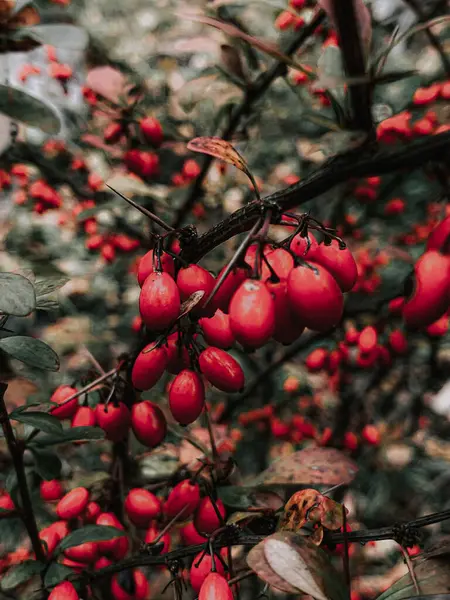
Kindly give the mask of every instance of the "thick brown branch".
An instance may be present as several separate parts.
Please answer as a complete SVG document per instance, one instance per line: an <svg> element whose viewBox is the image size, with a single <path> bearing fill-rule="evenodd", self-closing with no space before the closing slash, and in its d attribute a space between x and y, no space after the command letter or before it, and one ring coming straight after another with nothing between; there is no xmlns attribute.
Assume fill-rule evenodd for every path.
<svg viewBox="0 0 450 600"><path fill-rule="evenodd" d="M390 173L404 169L417 168L433 160L444 161L450 146L450 132L444 133L418 140L393 150L383 150L376 153L359 151L343 154L326 163L311 175L297 183L264 198L262 202L276 202L283 211L291 210L327 192L337 185L353 178L366 177ZM183 249L181 257L190 262L196 262L216 247L238 234L248 231L261 215L261 202L253 201L229 216Z"/></svg>

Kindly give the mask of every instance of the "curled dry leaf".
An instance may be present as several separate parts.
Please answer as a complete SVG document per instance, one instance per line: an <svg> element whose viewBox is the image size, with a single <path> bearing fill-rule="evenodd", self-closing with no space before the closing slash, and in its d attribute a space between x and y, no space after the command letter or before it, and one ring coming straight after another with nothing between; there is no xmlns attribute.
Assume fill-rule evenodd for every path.
<svg viewBox="0 0 450 600"><path fill-rule="evenodd" d="M342 581L341 577L331 564L327 555L307 538L291 532L278 532L268 537L262 542L267 563L275 573L291 586L303 593L310 595L317 600L346 600L348 596L348 591Z"/></svg>
<svg viewBox="0 0 450 600"><path fill-rule="evenodd" d="M322 541L324 533L324 528L332 530L336 530L343 527L343 513L344 507L330 498L313 489L306 489L295 493L289 500L285 506L284 513L279 524L279 529L287 531L298 531L307 523L314 525L314 531L310 538L314 544L319 545Z"/></svg>
<svg viewBox="0 0 450 600"><path fill-rule="evenodd" d="M205 290L198 290L189 296L181 305L180 309L180 313L178 317L178 320L193 310L195 307L202 299L205 294Z"/></svg>
<svg viewBox="0 0 450 600"><path fill-rule="evenodd" d="M343 453L333 448L315 447L308 447L289 456L276 461L257 478L256 485L261 486L295 484L321 484L326 485L349 484L355 477L358 470L357 465Z"/></svg>

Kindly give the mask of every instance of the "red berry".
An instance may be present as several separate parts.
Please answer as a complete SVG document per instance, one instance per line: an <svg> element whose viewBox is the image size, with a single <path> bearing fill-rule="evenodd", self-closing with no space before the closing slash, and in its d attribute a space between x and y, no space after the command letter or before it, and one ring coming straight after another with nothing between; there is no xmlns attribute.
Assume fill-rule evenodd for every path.
<svg viewBox="0 0 450 600"><path fill-rule="evenodd" d="M275 312L275 331L272 338L281 344L288 345L298 339L304 330L304 325L292 309L287 294L287 283L285 279L275 283L268 280L265 284L271 293L274 300Z"/></svg>
<svg viewBox="0 0 450 600"><path fill-rule="evenodd" d="M349 450L351 451L355 451L357 449L358 445L358 439L354 432L346 432L344 436L344 447Z"/></svg>
<svg viewBox="0 0 450 600"><path fill-rule="evenodd" d="M183 544L187 546L205 543L207 538L200 535L197 531L192 521L187 524L179 530L181 540Z"/></svg>
<svg viewBox="0 0 450 600"><path fill-rule="evenodd" d="M139 308L141 316L146 326L151 330L159 331L165 329L175 321L180 312L180 296L178 288L173 278L168 273L160 272L153 272L146 279L141 290L139 301Z"/></svg>
<svg viewBox="0 0 450 600"><path fill-rule="evenodd" d="M402 331L398 330L391 331L389 338L389 344L393 351L397 354L401 355L406 353L408 349L408 343L406 338Z"/></svg>
<svg viewBox="0 0 450 600"><path fill-rule="evenodd" d="M278 248L265 255L268 263L279 279L286 279L294 266L294 260L291 254L282 248ZM264 281L272 277L272 272L267 265L265 261L263 261L261 271L261 280Z"/></svg>
<svg viewBox="0 0 450 600"><path fill-rule="evenodd" d="M441 90L441 85L439 82L428 87L417 88L414 93L413 98L413 103L416 105L425 105L434 101L438 98Z"/></svg>
<svg viewBox="0 0 450 600"><path fill-rule="evenodd" d="M89 493L87 489L83 487L77 487L68 492L58 503L56 507L56 513L60 519L69 520L73 519L81 515L88 505L89 499Z"/></svg>
<svg viewBox="0 0 450 600"><path fill-rule="evenodd" d="M224 576L216 572L210 572L207 576L201 587L199 595L199 600L233 600L233 594Z"/></svg>
<svg viewBox="0 0 450 600"><path fill-rule="evenodd" d="M235 340L235 339L231 330L229 315L218 309L212 318L202 318L198 321L202 329L204 338L208 344L221 348L226 349L232 346Z"/></svg>
<svg viewBox="0 0 450 600"><path fill-rule="evenodd" d="M142 287L147 277L154 272L155 260L153 250L149 250L139 261L137 275L139 286ZM175 266L173 257L163 251L160 258L161 260L161 268L163 272L165 272L174 277L175 273Z"/></svg>
<svg viewBox="0 0 450 600"><path fill-rule="evenodd" d="M95 411L91 407L85 406L80 406L77 411L73 417L71 424L72 427L77 427L88 426L92 427L96 425L96 418Z"/></svg>
<svg viewBox="0 0 450 600"><path fill-rule="evenodd" d="M230 303L229 312L231 329L236 339L244 346L250 348L258 348L264 345L275 332L275 304L272 296L267 287L262 281L247 279L240 286L236 291Z"/></svg>
<svg viewBox="0 0 450 600"><path fill-rule="evenodd" d="M147 152L136 149L127 150L123 160L128 169L139 176L145 179L155 176L159 173L159 160L158 155L152 152Z"/></svg>
<svg viewBox="0 0 450 600"><path fill-rule="evenodd" d="M450 257L445 256L436 251L432 250L424 253L415 264L415 287L411 296L406 299L403 309L403 318L407 326L415 328L427 327L441 317L447 311L449 300L448 290L450 281Z"/></svg>
<svg viewBox="0 0 450 600"><path fill-rule="evenodd" d="M205 391L203 382L200 376L195 372L186 368L178 374L173 381L170 387L169 396L169 404L172 415L181 425L187 425L195 421L200 415L204 407L205 395Z"/></svg>
<svg viewBox="0 0 450 600"><path fill-rule="evenodd" d="M123 544L122 540L127 538L123 536L119 536L106 541L97 542L100 554L105 554L115 556L121 546L121 542ZM96 520L97 525L113 527L120 530L124 530L123 526L116 516L112 513L101 513Z"/></svg>
<svg viewBox="0 0 450 600"><path fill-rule="evenodd" d="M44 551L47 557L50 558L61 539L60 535L53 529L49 527L46 527L39 532L39 539L41 540Z"/></svg>
<svg viewBox="0 0 450 600"><path fill-rule="evenodd" d="M184 162L182 169L182 174L185 178L190 179L194 179L199 175L201 171L200 167L197 162L193 159L189 159Z"/></svg>
<svg viewBox="0 0 450 600"><path fill-rule="evenodd" d="M207 577L211 572L212 566L212 557L208 554L204 554L201 552L194 557L190 570L189 575L190 582L194 592L198 593ZM225 575L225 569L220 559L215 556L215 562L216 572L222 575ZM221 552L222 557L226 559L226 549L222 549ZM203 555L203 557L200 563L199 562Z"/></svg>
<svg viewBox="0 0 450 600"><path fill-rule="evenodd" d="M305 365L309 372L315 372L319 371L324 368L327 360L328 355L328 351L323 348L317 348L310 353L305 360Z"/></svg>
<svg viewBox="0 0 450 600"><path fill-rule="evenodd" d="M204 295L200 301L192 311L192 314L211 316L215 313L215 304L214 299L209 303L206 309L202 309L210 293L214 288L216 281L213 275L199 265L193 264L179 270L176 281L180 294L181 300L185 301L194 293L198 291L204 291Z"/></svg>
<svg viewBox="0 0 450 600"><path fill-rule="evenodd" d="M161 501L152 493L142 488L133 488L128 494L125 500L124 507L127 514L131 521L136 525L140 527L145 527L149 525L150 521L158 517L162 509Z"/></svg>
<svg viewBox="0 0 450 600"><path fill-rule="evenodd" d="M120 571L117 575L115 575L111 582L111 593L114 600L145 600L148 598L150 590L148 580L142 571L138 569Z"/></svg>
<svg viewBox="0 0 450 600"><path fill-rule="evenodd" d="M61 420L72 418L78 408L78 398L74 398L60 407L55 407L50 410L51 414ZM61 385L53 393L49 401L59 404L62 404L71 396L77 392L76 388L66 385Z"/></svg>
<svg viewBox="0 0 450 600"><path fill-rule="evenodd" d="M309 260L313 259L316 251L318 247L318 243L316 239L312 233L308 231L307 237L302 236L301 234L297 234L292 240L290 244L290 249L298 256L302 258L307 258ZM310 243L309 248L307 242L308 238Z"/></svg>
<svg viewBox="0 0 450 600"><path fill-rule="evenodd" d="M213 347L207 347L199 356L198 360L200 369L202 373L209 382L217 388L227 393L238 392L243 389L245 382L244 372L239 364L232 356L222 349Z"/></svg>
<svg viewBox="0 0 450 600"><path fill-rule="evenodd" d="M184 521L193 514L200 501L200 489L198 484L187 479L177 484L171 491L164 505L164 511L170 520L173 518L183 509L183 513L179 517L180 521Z"/></svg>
<svg viewBox="0 0 450 600"><path fill-rule="evenodd" d="M182 370L189 366L190 363L189 358L189 354L185 344L177 332L168 336L166 346L168 360L167 371L172 374L177 374Z"/></svg>
<svg viewBox="0 0 450 600"><path fill-rule="evenodd" d="M295 22L295 15L288 11L282 11L277 17L274 23L275 28L282 31L287 29L292 26Z"/></svg>
<svg viewBox="0 0 450 600"><path fill-rule="evenodd" d="M374 425L366 425L363 429L361 435L362 439L366 441L369 445L378 446L381 440L381 436L378 428Z"/></svg>
<svg viewBox="0 0 450 600"><path fill-rule="evenodd" d="M56 585L48 596L48 600L78 600L79 596L73 584L68 581L64 581Z"/></svg>
<svg viewBox="0 0 450 600"><path fill-rule="evenodd" d="M157 526L153 522L149 527L146 533L144 541L147 545L155 541L159 536L160 532ZM158 542L163 544L160 554L167 553L170 549L171 537L169 532L165 532L161 537Z"/></svg>
<svg viewBox="0 0 450 600"><path fill-rule="evenodd" d="M141 351L135 360L132 371L132 383L135 388L146 391L152 388L159 380L165 371L169 361L166 347L161 345L159 347L154 341Z"/></svg>
<svg viewBox="0 0 450 600"><path fill-rule="evenodd" d="M450 251L450 216L448 216L437 225L433 230L429 236L427 241L426 250L438 250L445 254Z"/></svg>
<svg viewBox="0 0 450 600"><path fill-rule="evenodd" d="M339 244L336 240L332 240L331 245L319 244L314 252L314 263L318 263L327 269L335 279L343 292L349 292L353 287L357 278L357 266L352 254L348 248L340 249Z"/></svg>
<svg viewBox="0 0 450 600"><path fill-rule="evenodd" d="M112 441L122 441L128 431L130 423L130 412L126 405L119 401L116 406L112 402L106 406L103 402L96 405L95 412L98 425L105 431L106 438Z"/></svg>
<svg viewBox="0 0 450 600"><path fill-rule="evenodd" d="M107 144L116 144L121 138L124 134L124 130L122 125L117 122L112 122L107 125L104 131L104 139Z"/></svg>
<svg viewBox="0 0 450 600"><path fill-rule="evenodd" d="M321 332L329 330L341 320L343 311L343 294L337 282L327 269L318 264L312 262L295 268L290 273L287 284L287 292L291 306L306 327Z"/></svg>
<svg viewBox="0 0 450 600"><path fill-rule="evenodd" d="M98 544L94 542L85 542L79 545L69 548L64 551L65 556L70 559L82 563L92 563L96 561L98 557Z"/></svg>
<svg viewBox="0 0 450 600"><path fill-rule="evenodd" d="M358 339L358 347L362 353L369 353L373 351L376 347L378 342L378 336L377 332L375 328L371 326L366 326L361 332Z"/></svg>
<svg viewBox="0 0 450 600"><path fill-rule="evenodd" d="M244 280L248 278L249 270L242 268L235 268L229 273L215 295L214 300L214 305L220 308L223 312L228 313L229 305L234 293ZM221 276L227 267L228 266L224 266L217 276L217 280L219 280Z"/></svg>
<svg viewBox="0 0 450 600"><path fill-rule="evenodd" d="M395 216L403 213L406 205L405 201L401 198L393 198L387 202L384 209L384 213L388 216Z"/></svg>
<svg viewBox="0 0 450 600"><path fill-rule="evenodd" d="M64 488L62 484L59 480L51 480L47 481L42 481L40 485L40 494L43 501L49 502L53 502L59 500L64 494Z"/></svg>
<svg viewBox="0 0 450 600"><path fill-rule="evenodd" d="M159 121L154 117L146 117L141 119L139 123L142 132L147 141L148 141L155 146L159 146L163 139L163 130L161 125Z"/></svg>
<svg viewBox="0 0 450 600"><path fill-rule="evenodd" d="M223 525L218 517L212 501L209 497L203 497L200 501L195 513L194 520L194 524L198 532L202 534L210 534ZM225 508L221 500L219 498L215 503L218 512L222 517L223 520L226 513Z"/></svg>
<svg viewBox="0 0 450 600"><path fill-rule="evenodd" d="M92 501L90 502L89 502L84 513L83 518L86 523L95 523L98 517L101 513L101 509L98 503L93 501Z"/></svg>
<svg viewBox="0 0 450 600"><path fill-rule="evenodd" d="M165 437L167 430L167 424L166 419L161 409L155 404L147 400L133 405L131 412L131 426L135 435L139 442L148 447L153 448L160 444Z"/></svg>

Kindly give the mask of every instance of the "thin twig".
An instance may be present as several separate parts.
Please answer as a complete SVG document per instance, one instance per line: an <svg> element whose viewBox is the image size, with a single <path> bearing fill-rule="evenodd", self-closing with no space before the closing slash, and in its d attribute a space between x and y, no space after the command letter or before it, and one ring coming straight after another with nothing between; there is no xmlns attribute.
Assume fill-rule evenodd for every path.
<svg viewBox="0 0 450 600"><path fill-rule="evenodd" d="M286 65L281 61L275 63L268 71L259 76L253 84L250 84L240 104L232 113L228 123L224 130L219 136L227 141L235 132L244 118L249 115L255 104L265 93L276 79L286 73ZM203 183L214 159L212 156L205 156L200 173L193 183L183 204L177 211L174 220L172 224L175 229L179 228L195 203L201 196ZM285 55L290 56L298 50L314 32L324 19L325 15L323 11L318 11L309 24L304 27L301 31L290 43L284 52Z"/></svg>
<svg viewBox="0 0 450 600"><path fill-rule="evenodd" d="M412 581L415 589L416 595L420 595L421 593L419 585L414 571L414 567L412 563L411 559L406 549L401 545L400 544L400 548L407 566Z"/></svg>
<svg viewBox="0 0 450 600"><path fill-rule="evenodd" d="M366 62L363 45L358 24L358 17L356 12L354 0L332 0L333 13L339 37L339 45L342 52L343 61L346 74L349 78L364 78L366 74ZM352 124L355 129L369 133L373 132L373 124L371 110L371 88L370 83L348 85L348 96L350 101L352 113Z"/></svg>
<svg viewBox="0 0 450 600"><path fill-rule="evenodd" d="M45 554L39 537L39 533L29 492L23 460L23 448L18 444L12 427L9 418L4 398L8 386L4 383L0 383L0 420L3 432L13 463L17 479L17 483L22 505L20 508L20 514L28 534L36 559L44 563L46 562Z"/></svg>

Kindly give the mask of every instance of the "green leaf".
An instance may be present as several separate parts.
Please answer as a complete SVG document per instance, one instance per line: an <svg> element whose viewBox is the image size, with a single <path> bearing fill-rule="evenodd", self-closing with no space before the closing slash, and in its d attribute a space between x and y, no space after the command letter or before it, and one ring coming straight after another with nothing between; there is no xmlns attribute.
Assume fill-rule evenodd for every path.
<svg viewBox="0 0 450 600"><path fill-rule="evenodd" d="M36 297L33 285L29 280L21 275L13 273L0 273L0 312L10 315L17 316L26 316L34 310L36 302Z"/></svg>
<svg viewBox="0 0 450 600"><path fill-rule="evenodd" d="M54 311L59 309L60 305L58 301L53 299L43 298L42 297L37 300L36 305L36 310Z"/></svg>
<svg viewBox="0 0 450 600"><path fill-rule="evenodd" d="M14 120L17 120L29 126L36 127L49 134L55 134L59 133L61 125L60 119L53 107L35 97L16 88L4 84L0 84L0 112Z"/></svg>
<svg viewBox="0 0 450 600"><path fill-rule="evenodd" d="M39 561L27 560L10 570L8 572L1 580L0 587L3 591L8 591L27 581L32 577L42 572L45 567L45 565Z"/></svg>
<svg viewBox="0 0 450 600"><path fill-rule="evenodd" d="M250 497L251 492L251 488L248 488L236 486L227 486L218 488L218 494L220 498L227 506L232 507L238 509L246 509L252 505L252 501Z"/></svg>
<svg viewBox="0 0 450 600"><path fill-rule="evenodd" d="M88 36L85 30L77 26L65 24L50 24L46 25L37 25L29 27L23 27L17 33L22 38L30 38L42 44L49 44L61 49L68 49L77 51L86 49L88 41Z"/></svg>
<svg viewBox="0 0 450 600"><path fill-rule="evenodd" d="M36 411L18 412L14 411L8 416L12 419L28 425L30 425L46 433L59 435L63 430L61 423L57 418L50 414L44 412Z"/></svg>
<svg viewBox="0 0 450 600"><path fill-rule="evenodd" d="M87 526L72 532L63 539L58 546L56 551L59 552L72 547L77 546L85 542L95 542L111 540L115 538L124 536L125 532L117 528L109 526L93 525L87 525Z"/></svg>
<svg viewBox="0 0 450 600"><path fill-rule="evenodd" d="M35 460L35 470L43 479L49 481L58 478L60 475L62 467L62 463L60 459L54 451L44 450L36 447L30 448Z"/></svg>
<svg viewBox="0 0 450 600"><path fill-rule="evenodd" d="M21 10L27 6L28 6L33 3L33 0L16 0L12 11L12 15L18 14Z"/></svg>
<svg viewBox="0 0 450 600"><path fill-rule="evenodd" d="M52 348L40 340L26 336L14 336L0 340L0 350L2 350L14 358L34 367L45 370L56 371L59 369L59 358Z"/></svg>
<svg viewBox="0 0 450 600"><path fill-rule="evenodd" d="M57 563L53 562L49 567L45 575L44 584L46 588L50 588L56 585L62 581L68 578L69 575L73 575L73 570L67 566Z"/></svg>
<svg viewBox="0 0 450 600"><path fill-rule="evenodd" d="M63 287L70 279L66 277L59 277L57 278L51 278L39 281L34 284L35 293L38 298L42 296L49 294Z"/></svg>
<svg viewBox="0 0 450 600"><path fill-rule="evenodd" d="M82 427L76 427L65 430L59 435L54 434L37 438L32 445L29 445L30 448L35 445L42 447L74 442L75 441L81 441L98 440L104 438L104 432L101 428L95 427L84 426Z"/></svg>

